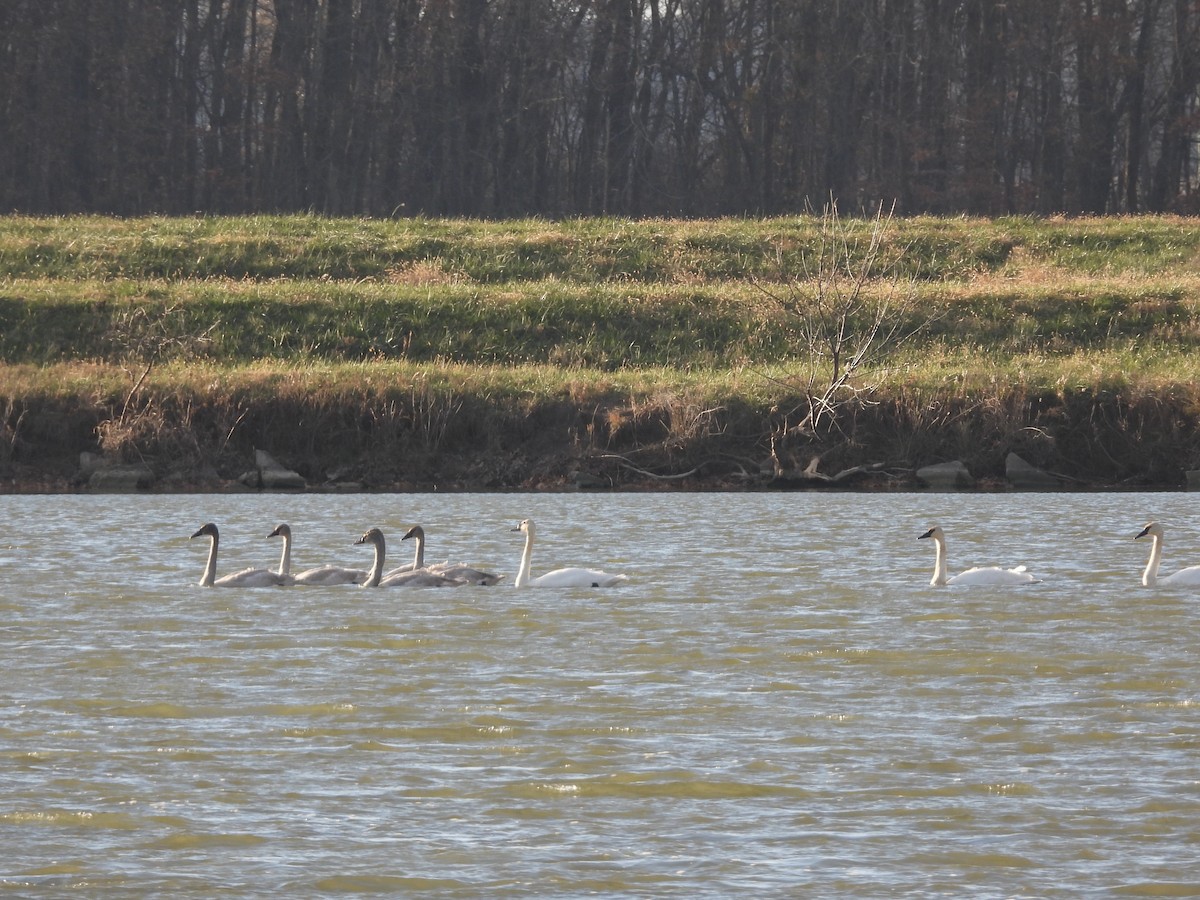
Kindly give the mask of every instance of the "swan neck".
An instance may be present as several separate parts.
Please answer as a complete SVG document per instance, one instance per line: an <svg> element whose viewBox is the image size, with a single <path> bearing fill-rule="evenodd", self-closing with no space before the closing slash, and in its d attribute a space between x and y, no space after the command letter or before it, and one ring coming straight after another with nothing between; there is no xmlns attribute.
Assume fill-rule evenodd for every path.
<svg viewBox="0 0 1200 900"><path fill-rule="evenodd" d="M373 540L374 554L373 565L363 586L366 587L378 587L380 583L383 570L385 551L384 545L382 540Z"/></svg>
<svg viewBox="0 0 1200 900"><path fill-rule="evenodd" d="M210 536L210 546L205 568L201 579L199 583L200 586L209 587L213 586L215 581L216 564L218 547L218 538L215 536Z"/></svg>
<svg viewBox="0 0 1200 900"><path fill-rule="evenodd" d="M530 578L532 545L533 543L533 534L527 531L525 542L514 586L518 588L526 586Z"/></svg>
<svg viewBox="0 0 1200 900"><path fill-rule="evenodd" d="M1153 535L1150 555L1142 579L1143 586L1150 587L1155 586L1162 555L1162 541L1161 537L1157 535Z"/></svg>
<svg viewBox="0 0 1200 900"><path fill-rule="evenodd" d="M415 538L415 552L413 570L415 571L424 568L424 535L418 534Z"/></svg>
<svg viewBox="0 0 1200 900"><path fill-rule="evenodd" d="M282 537L283 544L279 566L278 575L282 578L287 578L290 574L291 538L289 534L283 534Z"/></svg>
<svg viewBox="0 0 1200 900"><path fill-rule="evenodd" d="M930 583L932 585L945 585L947 582L947 566L945 540L941 535L934 535L935 553L935 564L934 573Z"/></svg>

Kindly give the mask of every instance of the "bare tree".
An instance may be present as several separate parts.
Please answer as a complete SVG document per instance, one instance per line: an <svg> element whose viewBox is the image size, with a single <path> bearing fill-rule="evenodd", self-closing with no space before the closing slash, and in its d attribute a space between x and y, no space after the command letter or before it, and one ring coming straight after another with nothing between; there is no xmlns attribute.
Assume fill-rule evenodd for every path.
<svg viewBox="0 0 1200 900"><path fill-rule="evenodd" d="M893 244L894 212L880 204L870 222L843 220L833 200L820 213L816 243L795 273L787 271L782 248L777 252L781 276L777 283L756 282L760 294L792 334L801 369L780 385L801 398L799 404L784 412L772 438L773 452L789 437L799 436L812 441L842 430L838 415L845 405L867 403L885 371L885 358L924 330L934 317L917 312L914 273L904 269L908 247Z"/></svg>

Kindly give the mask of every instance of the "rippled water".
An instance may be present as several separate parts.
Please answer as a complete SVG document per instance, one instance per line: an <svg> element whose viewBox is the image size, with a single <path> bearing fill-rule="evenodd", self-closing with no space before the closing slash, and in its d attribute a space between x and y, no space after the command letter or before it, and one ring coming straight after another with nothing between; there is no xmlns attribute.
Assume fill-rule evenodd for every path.
<svg viewBox="0 0 1200 900"><path fill-rule="evenodd" d="M1198 595L1139 587L1147 548L1131 539L1150 517L1168 525L1165 572L1200 559L1200 520L1193 495L502 494L494 495L0 497L1 508L0 887L88 896L387 893L455 897L608 894L636 896L1050 896L1200 894ZM434 559L453 557L508 572L508 584L458 589L199 589L206 544L188 536L208 519L222 526L220 572L276 562L279 544L264 537L281 520L295 531L294 565L369 565L370 553L352 540L376 524L405 559L404 528L423 523ZM528 515L541 529L534 570L583 563L629 574L629 584L612 590L514 590L521 537L508 529ZM981 563L1026 564L1045 581L1025 589L931 588L932 548L915 538L933 523L946 529L952 571Z"/></svg>

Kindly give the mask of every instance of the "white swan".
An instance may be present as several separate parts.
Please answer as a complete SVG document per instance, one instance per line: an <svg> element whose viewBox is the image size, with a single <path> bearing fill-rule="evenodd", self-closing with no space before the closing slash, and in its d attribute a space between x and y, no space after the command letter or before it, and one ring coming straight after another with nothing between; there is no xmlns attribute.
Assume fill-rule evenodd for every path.
<svg viewBox="0 0 1200 900"><path fill-rule="evenodd" d="M446 562L431 564L427 567L424 562L425 534L422 525L414 525L400 540L414 539L416 550L413 565L389 573L385 578L403 571L425 570L476 585L496 585L504 576L483 571L462 563L453 563Z"/></svg>
<svg viewBox="0 0 1200 900"><path fill-rule="evenodd" d="M286 584L287 580L278 573L266 568L249 568L217 578L215 576L219 539L219 532L215 523L206 523L192 535L192 539L206 535L211 539L209 552L205 568L199 585L205 587L259 587L276 586Z"/></svg>
<svg viewBox="0 0 1200 900"><path fill-rule="evenodd" d="M374 560L366 580L362 583L362 587L395 587L399 586L424 587L460 586L466 582L425 570L420 570L383 576L383 568L385 556L385 538L380 528L371 528L357 540L355 544L371 544L374 548Z"/></svg>
<svg viewBox="0 0 1200 900"><path fill-rule="evenodd" d="M536 531L533 520L527 518L510 530L524 532L526 536L518 573L513 586L520 588L527 586L550 587L609 587L628 579L624 574L614 575L590 568L570 567L553 570L535 578L530 578L531 556Z"/></svg>
<svg viewBox="0 0 1200 900"><path fill-rule="evenodd" d="M1034 583L1039 580L1028 573L1024 565L1009 569L997 567L977 567L969 569L953 577L947 577L946 548L944 534L940 527L934 526L917 539L930 539L934 540L936 551L934 572L930 585L991 585L996 586Z"/></svg>
<svg viewBox="0 0 1200 900"><path fill-rule="evenodd" d="M1149 536L1153 539L1150 556L1142 577L1142 584L1150 588L1159 585L1168 586L1191 586L1200 585L1200 566L1190 566L1162 578L1157 577L1161 560L1164 532L1162 526L1155 522L1151 522L1136 536L1135 540Z"/></svg>
<svg viewBox="0 0 1200 900"><path fill-rule="evenodd" d="M312 568L292 576L290 572L290 565L292 533L289 525L281 523L267 537L281 537L283 541L283 550L278 574L292 583L306 585L337 585L355 583L361 583L366 580L368 574L365 570L329 565Z"/></svg>

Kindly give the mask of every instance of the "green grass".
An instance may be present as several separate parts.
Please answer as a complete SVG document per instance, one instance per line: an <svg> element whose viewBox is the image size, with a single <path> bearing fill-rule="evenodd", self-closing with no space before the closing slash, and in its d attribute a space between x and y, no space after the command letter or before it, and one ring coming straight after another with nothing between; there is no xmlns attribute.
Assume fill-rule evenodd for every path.
<svg viewBox="0 0 1200 900"><path fill-rule="evenodd" d="M783 363L805 356L791 322L751 282L713 281L695 284L571 283L556 279L487 286L466 282L413 285L373 281L269 280L21 280L0 281L0 358L8 362L56 363L84 359L112 362L204 358L238 365L264 359L327 361L403 360L486 365L541 364L609 369L652 366L723 368L767 360ZM1200 277L1073 279L1058 281L1009 279L915 285L915 301L904 313L909 328L924 323L923 342L985 347L1004 354L1120 349L1133 342L1160 349L1195 350L1200 342Z"/></svg>
<svg viewBox="0 0 1200 900"><path fill-rule="evenodd" d="M0 361L50 364L79 358L119 363L135 359L211 359L237 365L264 359L331 361L401 359L425 362L580 367L731 367L749 360L786 362L804 354L786 320L758 288L803 296L821 237L819 218L633 221L598 219L565 221L335 220L299 216L183 219L0 218ZM1196 347L1200 275L1200 227L1193 219L1155 218L1070 220L920 218L892 223L884 259L897 261L914 294L911 324L928 319L927 342L991 347L1004 354L1120 348L1132 340L1183 350ZM843 220L850 257L866 244L872 222Z"/></svg>
<svg viewBox="0 0 1200 900"><path fill-rule="evenodd" d="M556 278L585 282L616 280L655 282L772 277L781 259L789 270L802 272L819 237L821 219L811 216L763 220L731 219L695 221L586 219L561 221L374 220L260 216L254 217L175 219L44 218L12 217L0 218L0 278L86 279L91 278L165 279L242 278L345 279L378 278L421 263L484 284ZM905 271L926 280L958 279L1001 269L1017 257L1083 274L1118 272L1163 273L1184 265L1195 269L1200 243L1200 226L1194 220L1158 217L1072 220L915 218L896 222L887 242L893 250L904 249ZM866 238L872 222L843 219L852 241Z"/></svg>
<svg viewBox="0 0 1200 900"><path fill-rule="evenodd" d="M785 317L765 303L760 287L803 295L821 233L816 218L696 222L592 220L503 222L326 220L313 217L118 220L94 218L52 219L0 218L0 360L49 364L78 358L124 362L151 354L157 359L204 358L242 365L259 359L337 361L399 359L477 364L582 366L609 369L631 366L721 367L804 356ZM894 222L885 259L898 259L915 295L909 324L929 319L925 340L992 347L1006 354L1120 347L1132 339L1181 350L1196 347L1200 275L1200 228L1189 219L1147 218L1077 221L917 219ZM866 241L871 223L846 221L850 245Z"/></svg>

